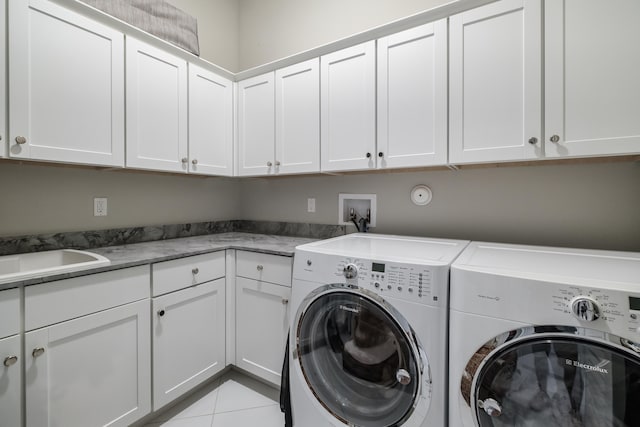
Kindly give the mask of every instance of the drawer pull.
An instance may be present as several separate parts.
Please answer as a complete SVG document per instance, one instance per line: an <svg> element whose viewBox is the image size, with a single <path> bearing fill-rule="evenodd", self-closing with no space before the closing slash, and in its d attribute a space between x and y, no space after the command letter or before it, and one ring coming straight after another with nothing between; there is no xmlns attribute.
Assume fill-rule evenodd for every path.
<svg viewBox="0 0 640 427"><path fill-rule="evenodd" d="M263 271L264 268L263 265L257 265L257 270L259 271Z"/></svg>
<svg viewBox="0 0 640 427"><path fill-rule="evenodd" d="M18 357L14 355L15 356L10 356L5 358L4 361L4 366L9 367L13 365L18 361Z"/></svg>
<svg viewBox="0 0 640 427"><path fill-rule="evenodd" d="M159 316L161 317L165 315L165 311L166 310L162 309L157 312L158 316Z"/></svg>
<svg viewBox="0 0 640 427"><path fill-rule="evenodd" d="M35 358L41 356L43 353L44 355L45 350L43 347L38 347L33 350L32 355Z"/></svg>
<svg viewBox="0 0 640 427"><path fill-rule="evenodd" d="M193 268L192 270L192 274L195 275L197 275L199 273L199 269L197 268Z"/></svg>
<svg viewBox="0 0 640 427"><path fill-rule="evenodd" d="M289 301L288 299L284 298L282 300L282 304L285 305L287 305Z"/></svg>

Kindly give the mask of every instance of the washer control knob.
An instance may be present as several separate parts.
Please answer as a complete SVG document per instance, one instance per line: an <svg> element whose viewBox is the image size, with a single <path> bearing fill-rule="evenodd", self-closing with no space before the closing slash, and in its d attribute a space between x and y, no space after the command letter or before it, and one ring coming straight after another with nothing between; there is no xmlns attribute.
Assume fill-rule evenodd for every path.
<svg viewBox="0 0 640 427"><path fill-rule="evenodd" d="M600 309L596 301L592 298L584 296L578 296L571 301L571 309L574 316L578 319L582 321L592 322L600 318Z"/></svg>
<svg viewBox="0 0 640 427"><path fill-rule="evenodd" d="M375 288L380 288L380 284L379 282L375 282L374 284Z"/></svg>
<svg viewBox="0 0 640 427"><path fill-rule="evenodd" d="M343 275L344 273L345 278L350 279L356 278L358 274L358 269L356 265L351 263L345 266L343 270Z"/></svg>

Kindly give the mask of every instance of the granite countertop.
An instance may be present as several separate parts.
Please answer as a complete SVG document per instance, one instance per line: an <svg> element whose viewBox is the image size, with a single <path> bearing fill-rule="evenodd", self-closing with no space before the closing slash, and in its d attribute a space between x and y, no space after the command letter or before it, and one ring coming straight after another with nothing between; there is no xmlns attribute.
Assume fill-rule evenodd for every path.
<svg viewBox="0 0 640 427"><path fill-rule="evenodd" d="M319 240L315 238L308 238L237 232L222 233L131 244L90 249L88 250L106 257L112 262L108 265L74 272L58 274L19 281L0 284L0 290L25 286L124 268L148 264L227 249L236 249L292 257L296 246Z"/></svg>

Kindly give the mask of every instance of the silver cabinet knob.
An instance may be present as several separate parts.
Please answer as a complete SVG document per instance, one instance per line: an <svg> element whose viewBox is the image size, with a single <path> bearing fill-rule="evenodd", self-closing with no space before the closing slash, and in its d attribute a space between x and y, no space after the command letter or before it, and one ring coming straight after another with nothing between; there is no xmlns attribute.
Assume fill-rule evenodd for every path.
<svg viewBox="0 0 640 427"><path fill-rule="evenodd" d="M163 317L165 315L165 311L166 310L162 309L158 311L157 310L157 315L161 317Z"/></svg>
<svg viewBox="0 0 640 427"><path fill-rule="evenodd" d="M531 137L530 139L529 137L528 143L532 145L534 145L538 143L538 139L535 137Z"/></svg>
<svg viewBox="0 0 640 427"><path fill-rule="evenodd" d="M23 136L17 136L15 139L16 143L21 145L26 143L27 141L27 139Z"/></svg>
<svg viewBox="0 0 640 427"><path fill-rule="evenodd" d="M198 160L197 159L193 159L192 162L193 165L197 165L198 164Z"/></svg>
<svg viewBox="0 0 640 427"><path fill-rule="evenodd" d="M403 385L408 385L411 381L411 377L409 373L404 369L399 369L396 373L396 378L399 383Z"/></svg>
<svg viewBox="0 0 640 427"><path fill-rule="evenodd" d="M194 275L197 275L199 272L199 268L195 267L197 268L193 268L192 270L192 274Z"/></svg>
<svg viewBox="0 0 640 427"><path fill-rule="evenodd" d="M15 356L10 356L5 358L3 363L5 367L9 367L13 365L18 361L18 357L14 355Z"/></svg>
<svg viewBox="0 0 640 427"><path fill-rule="evenodd" d="M35 348L32 352L32 356L35 358L36 357L42 356L40 355L44 354L45 350L43 347L37 347L39 348Z"/></svg>
<svg viewBox="0 0 640 427"><path fill-rule="evenodd" d="M555 135L555 134L551 136L550 139L551 142L555 143L559 142L560 138L559 135Z"/></svg>
<svg viewBox="0 0 640 427"><path fill-rule="evenodd" d="M287 305L289 302L289 300L285 298L282 299L282 304L285 305Z"/></svg>
<svg viewBox="0 0 640 427"><path fill-rule="evenodd" d="M264 267L262 266L264 265L257 265L257 269L258 271L262 271Z"/></svg>
<svg viewBox="0 0 640 427"><path fill-rule="evenodd" d="M181 159L181 162L185 164L188 162L188 158L186 157L185 157Z"/></svg>
<svg viewBox="0 0 640 427"><path fill-rule="evenodd" d="M276 161L275 164L276 166L280 166L281 164L281 162L280 161Z"/></svg>
<svg viewBox="0 0 640 427"><path fill-rule="evenodd" d="M502 411L501 405L495 400L491 398L488 398L483 401L479 401L478 404L490 417L497 417L501 415Z"/></svg>
<svg viewBox="0 0 640 427"><path fill-rule="evenodd" d="M272 162L270 161L268 161L267 164L268 167L271 167L272 166Z"/></svg>

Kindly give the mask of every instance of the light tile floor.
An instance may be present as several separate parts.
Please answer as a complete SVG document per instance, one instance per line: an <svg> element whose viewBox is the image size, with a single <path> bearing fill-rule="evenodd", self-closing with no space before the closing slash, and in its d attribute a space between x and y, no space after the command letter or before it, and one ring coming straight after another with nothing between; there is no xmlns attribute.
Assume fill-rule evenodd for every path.
<svg viewBox="0 0 640 427"><path fill-rule="evenodd" d="M280 411L278 390L235 371L231 371L222 377L166 410L147 423L144 427L253 427L284 427L284 416Z"/></svg>

